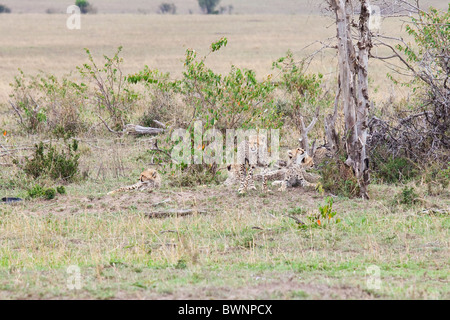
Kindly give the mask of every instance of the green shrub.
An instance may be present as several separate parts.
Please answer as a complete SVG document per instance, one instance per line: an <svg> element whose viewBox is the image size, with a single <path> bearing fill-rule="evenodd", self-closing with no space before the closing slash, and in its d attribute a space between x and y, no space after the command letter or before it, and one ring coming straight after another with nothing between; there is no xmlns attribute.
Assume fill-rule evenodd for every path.
<svg viewBox="0 0 450 320"><path fill-rule="evenodd" d="M306 73L306 67L304 62L298 63L294 57L292 52L288 51L286 56L282 57L273 63L273 68L280 72L278 77L277 88L282 91L283 99L277 101L278 108L284 115L284 123L295 127L296 128L301 128L301 117L303 117L305 123L309 123L315 116L320 123L317 123L309 134L311 137L318 137L322 135L323 122L322 117L317 117L316 113L317 109L322 110L328 109L332 106L334 98L329 92L324 90L323 85L323 75L319 73L315 74Z"/></svg>
<svg viewBox="0 0 450 320"><path fill-rule="evenodd" d="M66 194L66 190L64 186L58 186L56 189L57 192L62 195Z"/></svg>
<svg viewBox="0 0 450 320"><path fill-rule="evenodd" d="M105 125L111 131L122 131L130 119L130 116L133 112L138 95L130 89L122 72L121 67L123 60L120 56L122 49L121 45L112 58L105 55L103 57L105 61L98 65L95 61L89 49L85 49L89 62L80 67L77 67L78 72L87 82L95 84L91 87L88 87L80 85L81 93L85 99L85 103L95 108L94 113Z"/></svg>
<svg viewBox="0 0 450 320"><path fill-rule="evenodd" d="M219 4L221 0L198 0L199 5L203 12L207 14L218 14L219 12L216 8Z"/></svg>
<svg viewBox="0 0 450 320"><path fill-rule="evenodd" d="M33 199L41 197L44 195L44 190L40 185L36 185L27 191L28 195L29 198Z"/></svg>
<svg viewBox="0 0 450 320"><path fill-rule="evenodd" d="M84 0L76 0L75 5L79 7L82 14L92 13L96 13L96 10L88 1Z"/></svg>
<svg viewBox="0 0 450 320"><path fill-rule="evenodd" d="M10 104L20 126L22 126L27 133L47 132L52 132L58 137L66 137L73 136L80 132L87 127L82 116L82 98L86 89L84 84L78 85L66 78L58 79L53 75L40 73L34 76L25 75L23 71L19 70L19 75L14 77L14 82L10 84L12 91L10 95Z"/></svg>
<svg viewBox="0 0 450 320"><path fill-rule="evenodd" d="M359 196L359 187L358 182L351 168L345 165L341 159L332 158L324 162L319 166L319 170L321 177L321 181L322 189L332 193L332 194L352 198Z"/></svg>
<svg viewBox="0 0 450 320"><path fill-rule="evenodd" d="M11 9L5 5L1 4L0 5L0 14L3 13L11 13Z"/></svg>
<svg viewBox="0 0 450 320"><path fill-rule="evenodd" d="M130 83L145 83L148 88L156 87L160 90L176 95L181 98L188 110L185 114L190 116L184 119L185 126L193 123L193 120L203 120L204 130L214 127L220 130L229 129L262 127L267 129L282 127L281 115L277 113L277 108L272 94L275 89L270 77L258 82L255 72L251 70L241 69L233 66L228 74L224 75L215 72L207 67L205 63L207 56L199 57L195 50L187 49L184 65L185 69L181 80L170 80L166 75L162 75L156 70L151 70L147 67L142 71L127 78ZM223 38L210 45L210 55L227 45L227 39Z"/></svg>
<svg viewBox="0 0 450 320"><path fill-rule="evenodd" d="M159 5L159 9L158 13L165 14L176 14L176 5L173 3L162 3Z"/></svg>
<svg viewBox="0 0 450 320"><path fill-rule="evenodd" d="M375 178L385 183L394 183L407 182L416 177L419 172L416 165L410 160L406 158L402 157L397 157L395 158L391 156L383 157L378 156L373 158L374 160L372 165Z"/></svg>
<svg viewBox="0 0 450 320"><path fill-rule="evenodd" d="M40 144L35 146L34 156L30 159L26 158L25 163L22 168L26 174L34 178L35 179L41 176L46 175L55 180L71 181L75 179L78 174L78 163L80 155L77 151L78 149L78 142L74 139L72 143L67 145L67 152L59 151L54 147L50 145L45 145L41 142Z"/></svg>
<svg viewBox="0 0 450 320"><path fill-rule="evenodd" d="M398 203L410 206L418 202L418 196L415 191L414 187L411 187L405 186L397 196L395 197L398 202Z"/></svg>
<svg viewBox="0 0 450 320"><path fill-rule="evenodd" d="M49 188L44 191L44 198L47 200L51 200L55 198L56 194L56 190L53 188Z"/></svg>
<svg viewBox="0 0 450 320"><path fill-rule="evenodd" d="M49 188L45 189L40 185L35 185L30 190L29 188L27 192L29 198L34 199L39 198L43 198L47 200L51 200L55 198L57 193L55 189L53 188Z"/></svg>
<svg viewBox="0 0 450 320"><path fill-rule="evenodd" d="M221 172L218 171L216 165L200 165L195 164L191 165L178 165L173 169L169 170L168 175L170 181L168 185L176 187L185 186L190 187L200 185L219 184L221 180Z"/></svg>
<svg viewBox="0 0 450 320"><path fill-rule="evenodd" d="M330 225L340 223L341 219L337 217L337 211L333 211L333 197L326 197L326 204L322 206L319 206L319 213L309 213L305 216L307 217L306 223L299 224L299 229L318 228L325 228Z"/></svg>
<svg viewBox="0 0 450 320"><path fill-rule="evenodd" d="M179 127L183 125L184 117L182 113L182 109L178 101L177 103L176 94L170 86L169 80L170 74L168 73L163 74L157 70L150 71L147 66L142 73L146 73L150 77L154 78L156 82L151 82L150 78L143 79L148 95L146 99L147 108L145 114L140 118L139 123L144 126L151 127L155 126L154 119L164 123L172 122L174 127ZM131 75L129 79L134 78Z"/></svg>

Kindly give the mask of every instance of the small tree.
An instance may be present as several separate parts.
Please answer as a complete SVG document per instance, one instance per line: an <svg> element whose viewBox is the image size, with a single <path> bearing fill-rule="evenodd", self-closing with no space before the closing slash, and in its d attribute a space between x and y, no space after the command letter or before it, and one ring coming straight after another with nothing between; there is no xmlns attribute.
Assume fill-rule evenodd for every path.
<svg viewBox="0 0 450 320"><path fill-rule="evenodd" d="M94 13L95 10L91 4L86 0L76 0L75 5L79 7L82 14L93 13Z"/></svg>
<svg viewBox="0 0 450 320"><path fill-rule="evenodd" d="M218 14L219 12L216 8L220 2L220 0L198 0L199 5L203 11L204 12L207 14Z"/></svg>
<svg viewBox="0 0 450 320"><path fill-rule="evenodd" d="M176 5L173 3L162 3L159 5L159 9L158 13L165 14L176 14Z"/></svg>
<svg viewBox="0 0 450 320"><path fill-rule="evenodd" d="M11 9L8 7L2 4L0 4L0 13L11 13Z"/></svg>

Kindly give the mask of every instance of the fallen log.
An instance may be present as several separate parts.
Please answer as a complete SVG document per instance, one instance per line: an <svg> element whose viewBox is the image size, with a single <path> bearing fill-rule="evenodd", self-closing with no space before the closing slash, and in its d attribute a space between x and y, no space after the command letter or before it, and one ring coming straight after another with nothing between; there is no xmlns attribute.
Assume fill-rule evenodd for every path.
<svg viewBox="0 0 450 320"><path fill-rule="evenodd" d="M157 135L164 132L164 128L160 128L144 127L143 126L131 124L127 124L124 129L124 132L128 134L139 135Z"/></svg>

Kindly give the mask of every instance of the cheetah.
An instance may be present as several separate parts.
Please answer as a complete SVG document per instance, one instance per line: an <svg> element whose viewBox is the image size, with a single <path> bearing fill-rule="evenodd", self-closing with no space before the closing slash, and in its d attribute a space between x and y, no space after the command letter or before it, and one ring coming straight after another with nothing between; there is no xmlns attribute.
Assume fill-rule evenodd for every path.
<svg viewBox="0 0 450 320"><path fill-rule="evenodd" d="M267 184L267 179L264 177L268 167L267 157L258 153L265 148L259 148L266 144L266 137L259 135L250 135L248 140L242 141L238 148L238 161L242 164L234 164L228 165L229 177L225 183L226 186L232 184L236 181L239 181L240 185L238 192L239 194L243 194L250 190L257 190L254 183L253 172L256 166L263 167L262 180L262 188L263 192L268 191ZM250 163L255 161L257 163Z"/></svg>
<svg viewBox="0 0 450 320"><path fill-rule="evenodd" d="M161 178L158 172L154 169L147 169L141 173L140 177L137 183L132 185L120 188L110 192L107 194L109 195L120 192L135 190L143 191L148 189L151 193L155 189L159 188L161 184Z"/></svg>
<svg viewBox="0 0 450 320"><path fill-rule="evenodd" d="M308 155L302 148L296 148L298 149L289 150L288 153L289 158L283 180L281 181L274 182L274 184L281 184L279 191L286 191L288 184L294 185L298 183L303 187L317 187L316 183L309 181L318 180L317 176L311 173L306 172L306 168L312 168L314 164L313 158Z"/></svg>
<svg viewBox="0 0 450 320"><path fill-rule="evenodd" d="M332 152L328 150L326 146L320 146L314 151L313 160L316 167L319 166L329 159L333 157L333 156Z"/></svg>

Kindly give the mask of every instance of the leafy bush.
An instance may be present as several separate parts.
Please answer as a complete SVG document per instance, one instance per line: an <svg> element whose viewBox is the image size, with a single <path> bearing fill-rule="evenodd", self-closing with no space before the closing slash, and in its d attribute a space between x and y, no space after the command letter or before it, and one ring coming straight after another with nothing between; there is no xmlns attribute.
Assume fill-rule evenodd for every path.
<svg viewBox="0 0 450 320"><path fill-rule="evenodd" d="M28 195L29 198L34 199L39 198L43 198L47 200L51 200L55 198L57 193L57 191L53 188L49 188L45 189L40 185L36 185L27 191Z"/></svg>
<svg viewBox="0 0 450 320"><path fill-rule="evenodd" d="M41 142L40 144L35 146L34 156L30 159L26 158L25 163L22 168L26 174L36 179L44 175L48 176L54 180L73 181L78 174L78 165L79 157L77 140L74 139L72 143L67 146L67 152L61 151L60 153L56 148L50 145L45 145Z"/></svg>
<svg viewBox="0 0 450 320"><path fill-rule="evenodd" d="M416 177L419 173L415 164L410 160L406 158L400 157L395 158L392 156L388 156L384 158L378 157L374 157L372 162L373 172L375 177L383 182L388 183L393 183L406 182Z"/></svg>
<svg viewBox="0 0 450 320"><path fill-rule="evenodd" d="M123 59L119 57L122 47L120 46L112 58L104 55L105 63L100 66L95 61L89 49L85 49L87 55L90 63L86 63L81 67L77 68L83 78L89 82L94 84L94 88L89 88L83 84L79 86L80 94L83 94L88 103L97 107L96 114L110 131L116 130L121 131L124 127L130 116L133 110L134 103L138 96L127 86L126 79L122 72L121 67ZM102 116L107 115L106 121Z"/></svg>
<svg viewBox="0 0 450 320"><path fill-rule="evenodd" d="M55 198L56 194L56 190L52 188L49 188L44 191L44 198L48 200L51 200Z"/></svg>
<svg viewBox="0 0 450 320"><path fill-rule="evenodd" d="M324 206L320 206L319 209L319 213L320 213L318 221L318 225L321 226L334 222L334 223L338 223L342 220L334 217L337 215L337 212L332 210L333 202L333 198L328 196L326 200L327 202Z"/></svg>
<svg viewBox="0 0 450 320"><path fill-rule="evenodd" d="M345 165L341 158L334 158L328 160L324 162L319 166L319 170L321 177L321 184L323 189L337 195L343 196L351 198L355 197L359 195L359 186L356 178L351 168Z"/></svg>
<svg viewBox="0 0 450 320"><path fill-rule="evenodd" d="M139 123L144 126L151 127L155 126L154 119L164 123L170 122L173 127L182 127L187 125L185 121L188 117L187 110L181 104L180 99L177 99L177 94L170 85L171 84L169 80L170 74L168 73L163 74L156 70L151 70L146 66L140 74L147 76L141 78L146 87L146 93L149 95L143 99L147 102L146 107L146 111L143 116L140 117ZM128 77L128 81L132 82L132 79L138 79L140 75L132 75ZM153 78L155 82L151 82Z"/></svg>
<svg viewBox="0 0 450 320"><path fill-rule="evenodd" d="M307 214L306 218L308 218L307 223L299 224L299 228L303 229L312 228L325 228L331 224L336 224L341 222L341 219L336 217L337 215L337 211L333 211L333 197L326 197L326 204L322 206L319 206L319 214L312 213L314 214Z"/></svg>
<svg viewBox="0 0 450 320"><path fill-rule="evenodd" d="M176 14L176 5L173 3L161 3L159 6L159 13L164 14Z"/></svg>
<svg viewBox="0 0 450 320"><path fill-rule="evenodd" d="M219 129L251 128L262 127L267 128L280 127L282 123L272 96L275 87L269 77L262 81L257 81L255 73L251 70L240 69L234 66L228 74L223 76L206 67L206 57L198 58L196 50L188 49L186 53L185 68L182 79L173 81L161 76L157 70L149 70L147 66L143 71L128 77L128 81L132 83L144 82L149 88L155 87L161 90L177 95L182 99L189 111L185 112L191 116L186 121L188 127L194 120L203 120L205 130L212 127ZM211 45L210 54L219 50L227 44L227 39L223 38Z"/></svg>
<svg viewBox="0 0 450 320"><path fill-rule="evenodd" d="M57 192L62 195L66 194L66 190L64 186L58 186L56 189Z"/></svg>
<svg viewBox="0 0 450 320"><path fill-rule="evenodd" d="M217 14L220 12L215 8L219 5L220 1L221 0L198 0L199 5L202 10L207 14Z"/></svg>
<svg viewBox="0 0 450 320"><path fill-rule="evenodd" d="M192 165L179 165L172 169L169 169L168 176L170 181L168 185L176 187L185 186L190 187L200 185L219 184L221 180L221 172L218 171L216 165Z"/></svg>
<svg viewBox="0 0 450 320"><path fill-rule="evenodd" d="M79 7L82 14L92 13L96 13L97 11L88 1L84 0L76 0L75 5Z"/></svg>
<svg viewBox="0 0 450 320"><path fill-rule="evenodd" d="M400 193L396 195L395 199L396 199L398 203L410 206L418 202L418 196L415 191L414 187L411 187L405 186L401 191Z"/></svg>
<svg viewBox="0 0 450 320"><path fill-rule="evenodd" d="M332 95L324 91L322 82L323 74L310 74L306 73L306 68L304 62L296 62L292 52L288 51L285 57L279 59L273 63L273 68L280 71L280 80L277 84L277 88L283 91L283 100L278 102L281 109L284 113L284 122L291 123L296 128L301 128L301 117L305 118L305 123L309 122L316 114L316 109L319 108L319 110L328 108L333 104L333 99ZM314 135L322 134L321 129L324 126L320 124L315 126L316 131Z"/></svg>
<svg viewBox="0 0 450 320"><path fill-rule="evenodd" d="M82 97L87 87L83 84L79 85L63 77L60 81L53 75L40 73L35 76L27 76L19 69L19 75L15 77L15 81L9 85L14 89L10 95L10 104L18 120L19 124L27 133L48 132L52 132L56 134L54 135L68 137L73 136L86 128L86 124L82 116Z"/></svg>
<svg viewBox="0 0 450 320"><path fill-rule="evenodd" d="M0 5L0 14L3 13L11 13L11 9L5 5L1 4Z"/></svg>
<svg viewBox="0 0 450 320"><path fill-rule="evenodd" d="M27 191L29 198L35 199L36 198L42 197L43 193L44 195L44 190L40 185L36 185Z"/></svg>
<svg viewBox="0 0 450 320"><path fill-rule="evenodd" d="M393 120L376 120L372 127L372 143L377 144L381 142L389 146L393 155L404 151L406 156L415 162L426 166L431 160L446 163L449 159L448 150L450 143L450 97L449 93L450 53L450 4L446 10L438 10L432 7L427 10L419 10L416 14L411 16L405 28L412 42L405 42L402 36L397 45L392 48L403 65L403 72L399 72L402 80L394 78L393 74L387 74L394 83L412 88L414 104L408 106L402 110L397 110L396 115Z"/></svg>

